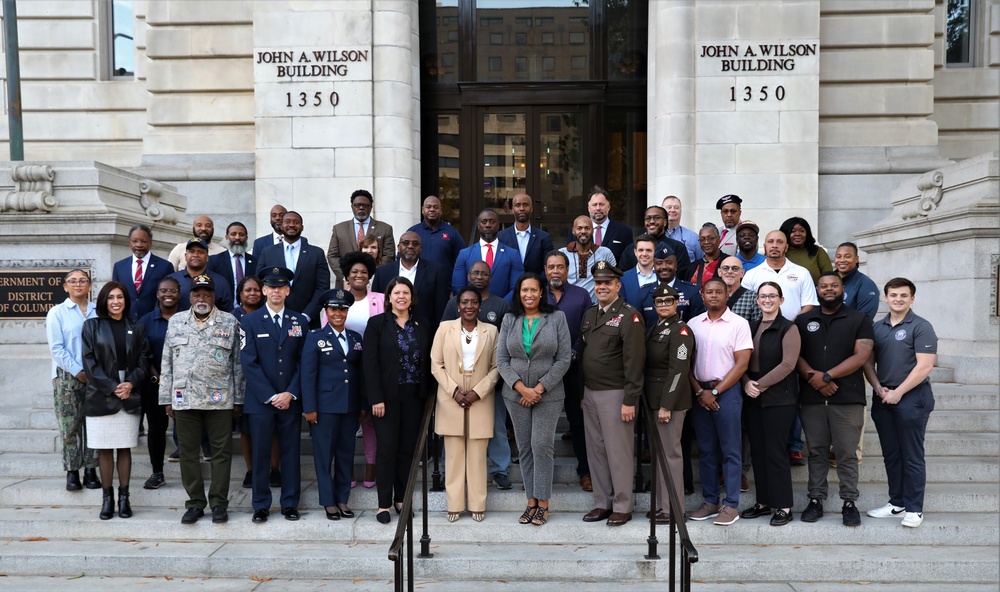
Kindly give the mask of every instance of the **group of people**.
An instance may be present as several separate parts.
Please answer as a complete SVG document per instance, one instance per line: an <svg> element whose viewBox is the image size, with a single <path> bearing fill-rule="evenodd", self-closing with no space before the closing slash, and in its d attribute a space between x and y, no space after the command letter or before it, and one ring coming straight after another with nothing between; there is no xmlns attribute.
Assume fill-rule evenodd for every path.
<svg viewBox="0 0 1000 592"><path fill-rule="evenodd" d="M356 433L362 431L366 464L362 482L378 491L377 521L387 524L402 505L425 405L434 396L434 429L444 440L448 521L485 519L487 483L510 490L510 418L527 500L518 522L543 526L549 517L557 420L565 410L581 488L593 492L594 507L582 520L622 526L632 518L637 406L645 400L673 478L675 501L693 492L690 443L697 441L703 504L688 517L722 524L769 515L777 527L792 520L791 465L802 460L802 431L808 444L809 502L800 519L809 523L823 517L830 464L837 467L844 525L859 525L857 478L866 403L865 378L874 390L872 415L880 436L889 482L889 504L867 512L873 517L901 516L906 527L921 524L924 477L923 436L934 401L928 379L937 342L930 324L910 311L916 287L903 277L888 281L883 291L890 313L873 324L880 300L873 281L858 270L858 250L851 242L838 246L833 262L816 241L806 219L792 218L766 236L760 254L758 225L742 217L741 198L731 194L718 199L723 228L706 222L697 233L681 226L681 199L671 196L644 211L644 233L634 238L626 225L610 220L610 195L596 186L588 198L588 215L576 218L563 248L555 249L550 234L532 224L534 199L522 192L511 200L515 223L502 231L497 213L487 208L477 216L478 241L470 246L444 219L436 196L423 199L421 220L395 240L392 227L371 217L373 196L363 189L351 194L352 219L335 224L327 252L304 239L302 216L277 204L270 212L272 231L248 247L247 227L236 221L226 229L226 248L215 245L212 219L198 215L191 236L164 260L152 254L152 230L137 225L128 234L132 255L118 262L94 303L89 302L90 278L86 270L71 270L64 281L70 299L49 311L46 328L53 357L53 381L69 490L103 487L102 520L116 513L112 478L118 464L117 515L129 518L130 449L137 445L140 415L146 416L152 472L144 487L162 487L168 418L173 418L183 485L188 495L182 523L193 524L210 509L214 523L228 520L231 433L239 428L247 470L243 485L252 489L253 522L268 521L274 487L280 487L280 513L288 520L299 520L301 419L311 434L320 504L329 520L349 519ZM672 507L665 474L659 473L650 518L662 523L685 518L684 508ZM756 504L737 512L751 466L756 488ZM202 455L211 463L211 486L206 496L200 465Z"/></svg>

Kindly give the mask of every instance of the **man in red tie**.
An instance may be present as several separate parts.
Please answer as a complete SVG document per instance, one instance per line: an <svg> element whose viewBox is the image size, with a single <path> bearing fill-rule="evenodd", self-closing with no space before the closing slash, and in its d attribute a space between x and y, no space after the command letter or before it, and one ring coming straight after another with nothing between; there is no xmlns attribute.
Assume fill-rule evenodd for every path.
<svg viewBox="0 0 1000 592"><path fill-rule="evenodd" d="M491 209L485 209L477 216L477 229L481 239L459 252L452 275L451 284L453 293L457 293L467 282L468 271L476 261L484 261L490 266L492 275L490 283L490 292L498 296L507 297L511 292L517 279L525 270L518 250L507 246L498 240L500 225L496 212Z"/></svg>
<svg viewBox="0 0 1000 592"><path fill-rule="evenodd" d="M129 244L132 254L114 264L112 280L122 283L128 291L131 302L129 314L136 320L156 308L156 289L160 280L174 272L173 266L166 260L151 253L152 243L152 231L147 225L137 225L129 230Z"/></svg>
<svg viewBox="0 0 1000 592"><path fill-rule="evenodd" d="M741 206L742 200L738 195L732 194L721 197L716 204L716 208L720 211L723 224L724 227L720 233L720 250L727 255L731 256L735 256L738 250L737 237L736 229L740 221L741 215Z"/></svg>

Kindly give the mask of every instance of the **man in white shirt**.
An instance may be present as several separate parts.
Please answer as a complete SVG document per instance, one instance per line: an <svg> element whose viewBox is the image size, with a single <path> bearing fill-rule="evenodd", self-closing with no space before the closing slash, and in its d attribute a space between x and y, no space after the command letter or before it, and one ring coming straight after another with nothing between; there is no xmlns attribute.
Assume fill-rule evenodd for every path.
<svg viewBox="0 0 1000 592"><path fill-rule="evenodd" d="M788 247L787 239L781 231L776 230L768 233L765 240L765 262L747 272L742 281L742 286L755 293L760 284L766 281L774 281L782 287L784 302L781 306L781 313L787 319L792 321L800 314L808 311L819 304L816 290L808 270L790 261L785 257Z"/></svg>
<svg viewBox="0 0 1000 592"><path fill-rule="evenodd" d="M276 245L281 243L283 235L281 229L282 218L287 211L285 207L280 204L276 204L271 208L269 216L272 231L255 239L251 251L255 257L259 257L265 248Z"/></svg>
<svg viewBox="0 0 1000 592"><path fill-rule="evenodd" d="M212 241L214 234L214 222L208 215L198 215L194 221L192 230L194 238L199 238L205 241L208 246L208 254L209 256L224 252L226 249L220 245ZM186 266L185 253L189 241L183 241L174 247L167 258L176 271L183 271Z"/></svg>

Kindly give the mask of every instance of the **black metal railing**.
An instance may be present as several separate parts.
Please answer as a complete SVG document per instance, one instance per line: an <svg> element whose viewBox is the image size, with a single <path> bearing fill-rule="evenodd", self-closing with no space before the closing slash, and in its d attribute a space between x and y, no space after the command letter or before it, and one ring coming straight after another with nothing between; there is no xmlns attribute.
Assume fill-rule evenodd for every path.
<svg viewBox="0 0 1000 592"><path fill-rule="evenodd" d="M431 558L430 547L430 538L428 532L428 459L427 451L428 435L436 401L436 388L426 401L420 432L420 436L415 449L417 451L412 462L395 535L388 552L388 559L394 563L394 589L398 592L402 592L405 580L407 591L413 592L415 584L413 545L413 497L418 471L421 471L422 505L422 535L420 539L420 558ZM402 550L405 537L406 545L405 566Z"/></svg>
<svg viewBox="0 0 1000 592"><path fill-rule="evenodd" d="M637 467L640 465L643 431L647 436L650 452L650 528L647 540L648 552L645 558L651 560L660 559L656 531L657 472L662 471L666 478L668 492L670 521L669 526L669 591L675 592L677 583L677 570L679 565L680 573L680 592L691 592L691 565L698 561L698 553L691 540L685 522L685 500L678 497L674 483L675 477L668 469L662 444L658 436L655 414L650 411L644 393L637 405L637 415L644 417L645 421L637 419L638 424L636 453ZM637 479L641 479L641 469L637 468ZM677 548L679 540L680 556L678 561ZM643 486L639 484L636 490L642 490Z"/></svg>

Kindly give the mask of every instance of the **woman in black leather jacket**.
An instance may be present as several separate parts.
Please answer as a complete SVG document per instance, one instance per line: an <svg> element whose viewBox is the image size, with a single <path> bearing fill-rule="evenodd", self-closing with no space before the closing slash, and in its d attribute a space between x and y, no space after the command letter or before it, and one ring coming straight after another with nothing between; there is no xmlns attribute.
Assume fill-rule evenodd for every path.
<svg viewBox="0 0 1000 592"><path fill-rule="evenodd" d="M82 355L87 384L83 410L86 416L87 446L99 451L99 465L103 487L103 502L99 517L103 520L110 519L114 514L114 493L112 483L116 449L119 481L118 515L123 519L133 516L129 501L129 484L131 469L131 448L138 444L138 429L141 407L139 386L146 378L148 369L149 347L143 326L129 317L129 296L124 286L117 282L107 282L100 292L97 301L97 318L86 320L82 332Z"/></svg>

